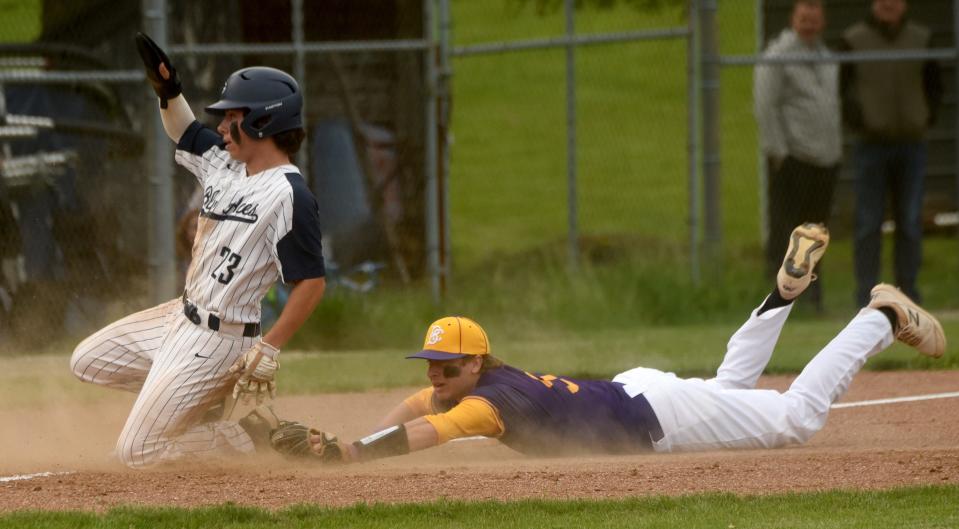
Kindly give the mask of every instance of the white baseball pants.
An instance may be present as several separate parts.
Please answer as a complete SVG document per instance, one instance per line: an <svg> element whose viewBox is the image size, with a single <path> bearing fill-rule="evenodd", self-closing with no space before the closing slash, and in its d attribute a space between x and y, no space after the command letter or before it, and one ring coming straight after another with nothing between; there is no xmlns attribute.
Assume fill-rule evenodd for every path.
<svg viewBox="0 0 959 529"><path fill-rule="evenodd" d="M791 304L756 315L755 309L750 318L730 339L725 357L714 379L680 379L673 374L646 368L637 368L617 375L613 380L623 384L630 397L642 393L656 414L665 436L653 445L658 452L707 450L733 448L770 448L805 442L824 426L832 403L846 392L853 377L869 358L893 343L892 327L885 315L876 310L865 308L828 344L810 361L786 392L754 389L760 375L766 367L791 308Z"/></svg>
<svg viewBox="0 0 959 529"><path fill-rule="evenodd" d="M195 325L184 316L182 302L177 299L131 315L111 324L92 335L78 345L71 358L71 370L82 381L139 393L116 445L116 455L129 467L141 467L189 455L200 455L226 450L250 453L254 450L252 440L236 422L220 421L201 423L204 413L232 390L233 379L227 376L228 369L253 344L255 339L215 332L204 326Z"/></svg>

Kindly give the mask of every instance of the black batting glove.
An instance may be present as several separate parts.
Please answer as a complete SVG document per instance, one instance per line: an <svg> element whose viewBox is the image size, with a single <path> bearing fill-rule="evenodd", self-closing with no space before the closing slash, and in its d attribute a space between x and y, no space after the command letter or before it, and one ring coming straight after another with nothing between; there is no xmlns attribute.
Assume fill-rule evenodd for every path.
<svg viewBox="0 0 959 529"><path fill-rule="evenodd" d="M145 66L147 78L159 99L161 108L167 108L167 101L176 97L182 93L182 87L176 71L167 55L150 37L138 31L135 38L138 52ZM163 63L170 74L167 79L162 76L159 67Z"/></svg>

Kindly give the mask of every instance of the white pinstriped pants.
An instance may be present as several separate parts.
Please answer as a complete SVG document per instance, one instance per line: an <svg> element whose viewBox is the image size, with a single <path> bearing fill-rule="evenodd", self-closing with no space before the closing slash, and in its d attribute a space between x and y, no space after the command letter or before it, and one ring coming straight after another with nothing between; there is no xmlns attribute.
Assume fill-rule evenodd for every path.
<svg viewBox="0 0 959 529"><path fill-rule="evenodd" d="M236 422L224 421L201 423L204 412L232 390L233 379L226 374L234 361L254 343L254 338L232 337L192 323L183 315L182 302L176 299L118 320L90 336L78 345L71 358L71 371L82 381L139 393L116 445L116 454L123 463L134 468L177 459L185 455L202 455L231 449L243 453L254 452L252 440Z"/></svg>
<svg viewBox="0 0 959 529"><path fill-rule="evenodd" d="M806 442L825 425L831 404L846 392L853 377L869 358L894 342L891 327L887 317L877 310L865 308L828 344L808 363L786 392L754 389L759 377L767 365L792 305L767 311L758 317L754 310L751 317L731 338L716 377L708 380L678 378L674 374L646 368L637 368L617 375L613 380L623 384L630 397L642 393L656 414L665 436L653 445L658 452L707 450L730 448L770 448Z"/></svg>

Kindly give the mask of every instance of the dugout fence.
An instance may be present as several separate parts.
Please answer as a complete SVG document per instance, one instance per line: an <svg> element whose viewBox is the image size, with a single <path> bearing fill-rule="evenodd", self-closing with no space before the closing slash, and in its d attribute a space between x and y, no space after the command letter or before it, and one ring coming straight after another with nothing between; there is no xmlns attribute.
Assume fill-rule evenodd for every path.
<svg viewBox="0 0 959 529"><path fill-rule="evenodd" d="M752 66L768 61L759 55L764 40L785 25L790 1L722 4L715 0L668 1L655 11L605 10L588 3L510 0L495 8L451 0L397 0L387 6L381 2L241 2L217 7L178 0L149 0L112 9L101 1L70 4L45 1L43 43L0 45L0 139L3 162L0 302L5 312L0 334L51 337L49 321L72 321L64 332L82 335L111 316L176 296L184 266L177 259L177 227L192 193L192 178L177 170L140 65L126 37L142 27L176 59L196 114L218 96L219 84L233 70L256 62L289 70L304 86L311 141L298 160L321 199L325 229L337 235L331 261L377 271L405 283L423 279L435 299L442 298L454 269L481 269L491 261L545 247L561 247L572 270L623 243L670 255L696 286L704 270L714 274L727 254L762 242L764 182L750 110L732 95L748 90ZM936 145L934 210L955 213L958 182L955 33L959 18L955 0L912 0L915 17L934 24L938 36L934 50L893 54L833 54L830 62L937 59L946 68L946 110L931 138ZM482 17L485 30L461 30L457 18ZM82 92L76 116L57 108ZM861 15L861 3L836 2L843 13ZM717 25L719 20L748 20L747 25ZM809 57L785 57L777 62L808 61ZM831 25L829 39L843 28Z"/></svg>
<svg viewBox="0 0 959 529"><path fill-rule="evenodd" d="M37 1L41 23L39 43L3 45L0 75L0 104L3 177L0 181L4 275L0 290L0 341L14 351L22 343L34 348L61 335L81 335L126 312L179 295L192 241L182 240L197 193L195 180L173 164L173 146L164 132L130 37L139 29L151 34L174 59L195 114L204 121L203 107L218 98L221 83L231 71L256 63L277 67L295 74L305 94L308 138L297 161L320 200L331 285L363 292L387 273L404 284L427 276L438 289L437 204L438 166L425 161L438 158L439 127L434 1L400 0L387 6L377 2L244 2L224 6L175 0L122 4L88 0L69 4ZM16 110L50 91L44 101L61 101L68 110L53 105L32 114ZM110 100L84 121L62 117L105 98ZM73 324L61 309L86 315ZM63 220L73 218L94 219L96 227ZM63 149L44 147L44 134ZM85 262L76 259L81 247L90 256ZM128 166L116 169L116 159L123 159ZM135 140L133 149L118 140ZM0 32L16 33L0 24Z"/></svg>

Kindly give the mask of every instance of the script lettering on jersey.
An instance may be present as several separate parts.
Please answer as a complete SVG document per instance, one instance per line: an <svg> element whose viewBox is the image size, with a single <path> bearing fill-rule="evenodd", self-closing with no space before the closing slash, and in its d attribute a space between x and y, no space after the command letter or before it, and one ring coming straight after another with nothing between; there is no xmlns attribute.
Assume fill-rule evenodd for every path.
<svg viewBox="0 0 959 529"><path fill-rule="evenodd" d="M226 206L219 212L213 211L221 195L221 190L215 190L212 186L208 186L204 192L204 199L201 212L201 216L221 221L227 220L248 223L255 223L258 219L257 208L258 204L246 202L246 197L240 197Z"/></svg>
<svg viewBox="0 0 959 529"><path fill-rule="evenodd" d="M246 197L240 197L223 210L222 214L226 216L237 217L235 220L239 220L246 219L245 222L254 222L259 218L256 212L257 208L257 204L244 202Z"/></svg>
<svg viewBox="0 0 959 529"><path fill-rule="evenodd" d="M211 186L207 186L204 191L202 210L206 211L210 211L219 199L222 190L216 190Z"/></svg>

